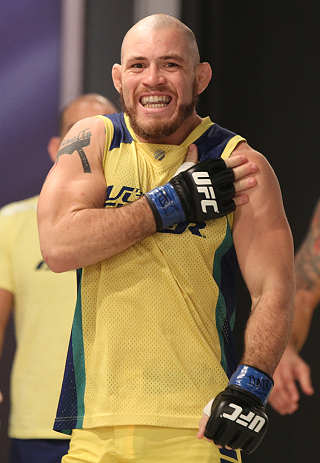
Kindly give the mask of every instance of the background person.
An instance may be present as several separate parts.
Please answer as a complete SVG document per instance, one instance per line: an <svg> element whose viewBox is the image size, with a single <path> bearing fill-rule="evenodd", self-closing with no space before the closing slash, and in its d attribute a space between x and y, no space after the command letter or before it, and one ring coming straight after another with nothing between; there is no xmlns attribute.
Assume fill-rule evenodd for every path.
<svg viewBox="0 0 320 463"><path fill-rule="evenodd" d="M307 395L311 395L315 392L313 390L309 365L301 358L299 354L308 336L313 314L320 301L320 200L316 206L308 231L295 257L296 279L295 313L293 326L289 342L286 349L274 374L275 386L270 398L270 403L276 411L282 414L290 414L296 411L299 406L300 393L296 383L298 383L303 393Z"/></svg>
<svg viewBox="0 0 320 463"><path fill-rule="evenodd" d="M72 271L61 274L51 272L43 259L40 250L36 214L38 196L4 206L0 212L0 354L1 354L6 327L11 312L13 309L16 340L16 348L11 377L11 401L9 421L9 435L12 440L11 446L10 463L60 462L62 456L68 451L69 439L52 430L62 380L66 354L74 310L76 295L76 274ZM54 163L60 143L73 124L84 117L115 112L116 109L109 100L99 94L86 94L73 101L61 112L60 121L61 136L51 138L48 145L49 155Z"/></svg>

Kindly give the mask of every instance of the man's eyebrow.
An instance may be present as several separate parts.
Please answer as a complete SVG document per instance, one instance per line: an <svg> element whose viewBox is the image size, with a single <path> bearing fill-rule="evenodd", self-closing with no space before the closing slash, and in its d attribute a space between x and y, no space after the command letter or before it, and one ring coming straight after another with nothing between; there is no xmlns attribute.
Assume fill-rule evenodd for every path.
<svg viewBox="0 0 320 463"><path fill-rule="evenodd" d="M143 56L133 56L129 58L128 57L128 62L135 61L137 61L146 60L147 58Z"/></svg>
<svg viewBox="0 0 320 463"><path fill-rule="evenodd" d="M160 59L165 60L173 60L181 62L183 62L185 61L183 57L179 55L173 54L169 55L165 55L158 58Z"/></svg>
<svg viewBox="0 0 320 463"><path fill-rule="evenodd" d="M185 61L183 57L179 55L175 54L171 54L169 55L164 55L157 58L160 60L174 60L179 62L183 62ZM127 62L129 63L137 61L148 61L148 58L144 56L133 56L129 58L128 58Z"/></svg>

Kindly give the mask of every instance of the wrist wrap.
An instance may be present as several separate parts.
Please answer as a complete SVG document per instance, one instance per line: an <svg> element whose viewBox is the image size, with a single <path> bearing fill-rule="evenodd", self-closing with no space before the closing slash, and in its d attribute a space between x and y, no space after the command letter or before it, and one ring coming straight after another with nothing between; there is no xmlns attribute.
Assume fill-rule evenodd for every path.
<svg viewBox="0 0 320 463"><path fill-rule="evenodd" d="M233 385L245 390L255 395L260 399L264 406L266 405L272 389L274 383L272 378L266 373L256 368L252 367L248 365L239 365L237 369L233 374L230 379L228 386Z"/></svg>
<svg viewBox="0 0 320 463"><path fill-rule="evenodd" d="M176 223L180 223L185 221L185 213L179 198L175 190L171 184L167 182L164 186L160 186L148 192L145 196L154 215L156 223L157 231L167 228Z"/></svg>

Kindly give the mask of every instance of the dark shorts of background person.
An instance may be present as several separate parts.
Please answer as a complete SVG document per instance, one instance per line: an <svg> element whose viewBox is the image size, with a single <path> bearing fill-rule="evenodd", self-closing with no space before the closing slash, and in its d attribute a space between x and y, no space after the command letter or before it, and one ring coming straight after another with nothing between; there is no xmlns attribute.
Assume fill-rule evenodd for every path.
<svg viewBox="0 0 320 463"><path fill-rule="evenodd" d="M11 448L8 463L60 463L63 456L68 453L69 445L69 440L53 439L11 439Z"/></svg>

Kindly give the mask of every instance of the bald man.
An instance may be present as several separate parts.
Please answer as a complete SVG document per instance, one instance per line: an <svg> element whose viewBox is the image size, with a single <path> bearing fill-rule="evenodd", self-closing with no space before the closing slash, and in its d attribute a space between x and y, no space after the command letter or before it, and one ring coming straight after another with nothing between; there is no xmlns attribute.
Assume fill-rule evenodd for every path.
<svg viewBox="0 0 320 463"><path fill-rule="evenodd" d="M168 15L159 14L145 18L130 29L123 41L120 64L115 64L112 71L114 85L120 94L123 113L104 117L88 118L75 124L62 143L59 157L42 190L39 201L38 220L42 253L49 267L57 273L79 268L79 293L67 363L55 425L55 429L72 435L69 451L62 463L90 462L94 463L128 461L151 463L241 461L240 447L251 453L261 441L268 424L264 408L272 387L272 374L286 345L292 322L294 283L292 237L283 208L280 189L275 174L264 157L249 147L243 138L198 115L195 108L198 96L205 90L211 78L211 66L201 62L194 34L183 23ZM245 353L238 367L232 331L235 313L236 275L239 264L252 298L252 311L245 334ZM82 152L73 149L81 144Z"/></svg>
<svg viewBox="0 0 320 463"><path fill-rule="evenodd" d="M4 206L0 212L0 355L2 350L4 336L10 313L13 309L17 345L11 377L11 403L9 421L9 435L12 439L10 463L30 463L45 462L60 463L62 456L68 451L69 441L67 437L53 431L53 424L60 391L76 296L76 275L74 271L58 275L49 270L41 255L39 243L36 214L38 196ZM56 159L61 141L72 126L80 119L85 117L116 112L115 106L103 96L96 94L86 94L73 101L60 113L60 136L51 138L48 145L49 155L54 163Z"/></svg>

